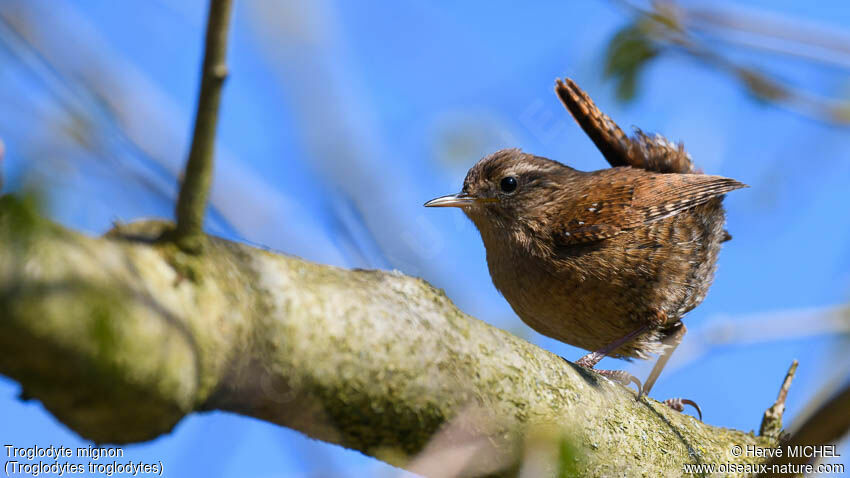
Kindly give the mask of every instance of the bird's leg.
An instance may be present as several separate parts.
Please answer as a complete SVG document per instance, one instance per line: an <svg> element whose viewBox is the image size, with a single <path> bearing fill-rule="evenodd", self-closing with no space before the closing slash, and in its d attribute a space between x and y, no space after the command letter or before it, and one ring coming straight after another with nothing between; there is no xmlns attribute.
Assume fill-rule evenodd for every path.
<svg viewBox="0 0 850 478"><path fill-rule="evenodd" d="M640 381L629 373L624 371L604 370L597 370L593 367L606 356L648 330L649 326L645 325L606 346L601 349L581 357L576 364L582 367L593 370L623 385L627 385L631 382L636 383L639 393L642 388Z"/></svg>
<svg viewBox="0 0 850 478"><path fill-rule="evenodd" d="M641 327L621 338L616 340L603 348L585 355L578 360L576 364L585 368L593 369L596 364L609 354L620 347L634 339L637 336L645 332L650 326L641 326Z"/></svg>
<svg viewBox="0 0 850 478"><path fill-rule="evenodd" d="M682 322L678 322L672 332L663 339L662 343L666 346L665 349L659 357L649 375L640 394L643 395L648 394L675 350L682 341L687 329Z"/></svg>
<svg viewBox="0 0 850 478"><path fill-rule="evenodd" d="M679 322L673 332L663 339L662 341L667 347L658 359L640 392L641 396L648 394L675 350L682 341L687 329L683 323ZM665 400L663 403L675 410L682 413L686 404L694 407L697 411L699 415L700 421L702 421L702 415L700 407L694 401L677 397Z"/></svg>

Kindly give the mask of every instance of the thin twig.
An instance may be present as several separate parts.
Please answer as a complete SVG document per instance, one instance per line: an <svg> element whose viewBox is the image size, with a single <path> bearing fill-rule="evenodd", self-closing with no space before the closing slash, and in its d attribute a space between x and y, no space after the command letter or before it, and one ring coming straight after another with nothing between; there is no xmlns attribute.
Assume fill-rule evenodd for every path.
<svg viewBox="0 0 850 478"><path fill-rule="evenodd" d="M202 243L203 233L202 227L213 171L213 158L217 121L222 87L227 75L226 59L228 28L232 4L230 0L210 0L210 5L207 25L202 77L191 148L179 194L176 210L177 226L172 239L185 251L198 252Z"/></svg>
<svg viewBox="0 0 850 478"><path fill-rule="evenodd" d="M767 436L778 439L782 429L782 420L785 409L785 404L787 397L788 391L793 380L798 364L798 360L793 360L780 389L777 399L774 404L765 411L759 432L760 436Z"/></svg>
<svg viewBox="0 0 850 478"><path fill-rule="evenodd" d="M817 409L783 444L784 449L799 449L804 446L827 446L835 443L850 430L850 384ZM817 454L803 454L792 457L786 453L781 457L775 457L768 466L775 464L793 464L797 465L807 463L817 458Z"/></svg>

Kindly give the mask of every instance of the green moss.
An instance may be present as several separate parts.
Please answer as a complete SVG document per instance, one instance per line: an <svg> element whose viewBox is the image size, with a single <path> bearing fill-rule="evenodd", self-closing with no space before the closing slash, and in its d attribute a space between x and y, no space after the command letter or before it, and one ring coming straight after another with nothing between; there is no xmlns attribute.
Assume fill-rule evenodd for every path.
<svg viewBox="0 0 850 478"><path fill-rule="evenodd" d="M119 293L106 288L85 287L78 295L81 307L88 310L88 334L91 340L89 342L95 347L94 361L99 369L97 375L109 381L120 378L121 371L115 359L120 354L117 330L120 326L121 318L126 316L126 309L121 304L128 297L119 297Z"/></svg>
<svg viewBox="0 0 850 478"><path fill-rule="evenodd" d="M18 249L18 253L22 254L33 236L43 230L51 228L51 224L41 218L40 213L43 207L42 197L33 191L19 196L8 194L0 196L0 237L2 243Z"/></svg>
<svg viewBox="0 0 850 478"><path fill-rule="evenodd" d="M132 355L128 357L126 344L118 331L125 325L127 296L106 286L98 287L83 283L68 283L61 286L30 283L17 290L14 297L4 296L0 301L0 309L7 312L4 334L0 334L0 372L19 381L26 395L36 397L60 420L85 437L100 442L118 443L150 439L169 430L185 412L175 407L171 396L163 395L143 381L139 383L131 372L137 368Z"/></svg>

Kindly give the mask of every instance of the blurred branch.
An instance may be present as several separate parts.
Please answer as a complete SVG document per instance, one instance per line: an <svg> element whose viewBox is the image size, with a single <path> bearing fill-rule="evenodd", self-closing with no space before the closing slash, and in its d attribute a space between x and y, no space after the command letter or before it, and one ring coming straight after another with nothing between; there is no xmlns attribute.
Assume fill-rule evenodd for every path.
<svg viewBox="0 0 850 478"><path fill-rule="evenodd" d="M0 9L0 52L9 51L12 60L8 66L20 69L30 84L38 86L38 98L44 92L52 101L44 102L21 96L22 104L38 123L63 124L76 120L91 125L82 145L99 161L107 163L108 170L132 173L134 179L148 186L173 211L176 196L175 179L182 174L190 141L182 131L191 118L186 115L182 106L163 90L156 79L120 51L101 25L94 23L72 2L59 3L48 0L7 0L9 7ZM362 265L345 257L338 248L336 238L330 241L316 211L306 211L290 196L274 188L265 177L257 174L219 141L206 228L217 233L252 241L336 264ZM79 155L65 145L68 128L55 132L51 128L41 135L34 147L40 150L48 142L57 143L54 157L78 162L87 155ZM302 235L280 235L280 229L290 222L298 222ZM69 56L66 51L69 37L74 39L75 55ZM193 30L204 23L193 21L180 27ZM17 126L28 127L33 121L23 122L14 114ZM44 158L36 155L31 162L43 166ZM251 204L251 214L245 214L245 204Z"/></svg>
<svg viewBox="0 0 850 478"><path fill-rule="evenodd" d="M43 123L69 123L91 127L73 127L55 128L65 133L81 146L97 152L103 157L115 162L123 169L131 173L134 179L154 193L164 198L170 198L170 185L151 172L151 167L156 161L148 151L129 136L117 119L108 99L99 94L96 88L84 83L78 76L64 74L22 31L34 27L21 19L11 15L9 10L0 10L0 50L8 54L11 60L33 78L34 83L43 85L43 90L61 113L52 115ZM145 163L145 171L140 171L139 166L131 161L122 161L123 154L110 150L108 143L117 143L125 147L127 153ZM27 104L33 111L38 109L36 105Z"/></svg>
<svg viewBox="0 0 850 478"><path fill-rule="evenodd" d="M332 268L210 237L201 256L184 253L172 243L155 241L169 224L154 221L118 226L104 238L88 238L47 221L8 196L0 200L0 372L20 382L23 396L35 398L72 430L98 443L123 443L149 440L169 431L192 411L222 410L260 418L404 467L441 430L447 430L431 446L429 456L441 456L446 444L468 441L470 453L456 458L465 475L481 472L506 474L515 469L525 433L542 425L567 431L580 459L573 461L562 442L554 449L560 461L574 463L582 475L679 475L684 463L727 462L730 445L772 446L770 439L704 424L650 399L636 399L633 392L571 364L516 337L463 314L440 292L421 280L394 273Z"/></svg>
<svg viewBox="0 0 850 478"><path fill-rule="evenodd" d="M640 7L628 0L614 0L635 15L634 20L615 35L607 48L605 73L618 81L618 94L622 100L630 100L634 95L640 74L649 62L667 53L680 53L733 76L756 98L788 108L793 111L825 121L842 124L850 123L850 101L834 98L827 98L793 86L781 80L775 75L731 59L716 49L717 38L751 48L794 56L800 59L846 68L850 67L847 43L848 35L813 35L814 28L780 30L775 22L770 23L758 16L736 17L725 11L690 9L679 5L674 0L654 1L649 8ZM730 30L749 34L754 37L746 42L728 35ZM696 32L711 32L713 39L702 39ZM777 38L785 41L778 44L769 43ZM807 46L816 46L820 49L815 53Z"/></svg>
<svg viewBox="0 0 850 478"><path fill-rule="evenodd" d="M786 17L766 11L753 11L747 12L738 7L727 5L722 11L708 8L691 7L680 10L682 19L688 28L711 35L718 40L750 48L792 57L815 63L819 63L844 69L850 69L850 33L842 30L834 30L822 24L805 22L801 17Z"/></svg>
<svg viewBox="0 0 850 478"><path fill-rule="evenodd" d="M720 347L746 347L755 344L771 343L815 337L831 337L840 338L850 335L850 310L846 304L832 306L772 311L764 313L716 317L680 346L667 368L667 373L685 368L715 352ZM834 369L838 377L844 377L848 370L839 361ZM839 354L843 353L843 349L835 353Z"/></svg>
<svg viewBox="0 0 850 478"><path fill-rule="evenodd" d="M232 6L231 0L210 0L202 72L202 77L191 148L179 194L176 210L176 227L173 238L176 244L186 251L199 252L203 235L203 221L213 173L213 161L217 121L222 88L227 76L226 56L229 20Z"/></svg>

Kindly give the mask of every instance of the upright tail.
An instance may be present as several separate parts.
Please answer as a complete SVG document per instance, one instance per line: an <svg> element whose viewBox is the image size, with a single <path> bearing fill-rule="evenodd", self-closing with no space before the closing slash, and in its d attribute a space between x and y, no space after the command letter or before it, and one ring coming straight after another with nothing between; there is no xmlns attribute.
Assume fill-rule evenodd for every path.
<svg viewBox="0 0 850 478"><path fill-rule="evenodd" d="M685 150L682 143L674 144L659 134L649 135L636 128L634 137L628 137L619 126L598 108L589 96L567 77L564 81L557 79L555 91L572 116L594 143L612 167L629 166L661 173L694 173L695 169L690 156Z"/></svg>

